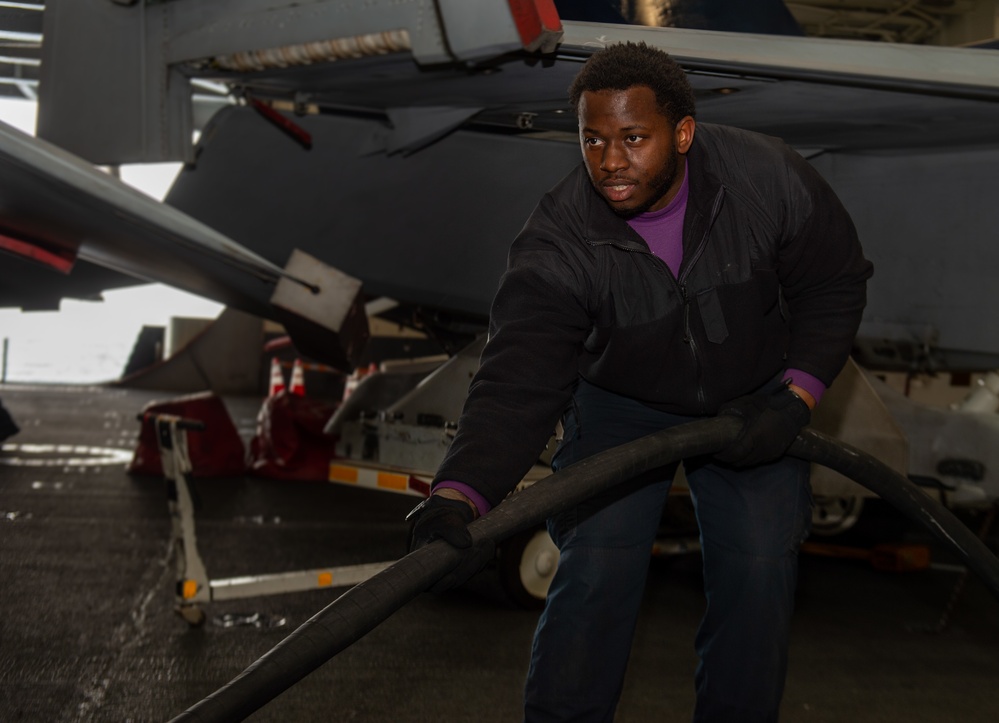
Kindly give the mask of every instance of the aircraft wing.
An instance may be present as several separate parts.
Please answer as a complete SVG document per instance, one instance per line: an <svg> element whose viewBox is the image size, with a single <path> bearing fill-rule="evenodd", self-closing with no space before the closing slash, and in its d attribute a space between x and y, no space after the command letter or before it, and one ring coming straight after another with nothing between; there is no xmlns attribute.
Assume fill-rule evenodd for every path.
<svg viewBox="0 0 999 723"><path fill-rule="evenodd" d="M404 54L343 60L321 66L239 71L235 77L251 97L267 101L312 140L308 150L246 105L219 114L199 144L197 170L182 171L166 201L279 261L283 250L270 240L293 227L298 246L365 281L366 289L427 309L485 317L511 242L541 195L579 161L575 120L566 107L566 88L586 57L606 43L639 39L670 51L687 70L698 97L698 120L730 124L782 137L810 159L836 189L856 221L866 250L876 266L860 343L872 365L900 368L986 368L999 362L999 327L987 310L999 307L991 270L999 265L999 254L993 240L999 212L988 191L999 168L999 56L990 50L898 45L567 22L557 52L546 56L509 55L461 67L422 68ZM252 199L251 208L230 214L238 199ZM271 194L276 178L284 179L280 196Z"/></svg>
<svg viewBox="0 0 999 723"><path fill-rule="evenodd" d="M39 279L52 270L70 274L79 262L81 271L63 283L47 278L44 286L86 297L88 283L121 283L121 273L140 279L159 281L285 324L302 353L349 370L367 334L359 281L295 250L286 229L274 241L282 246L281 267L182 212L144 197L65 149L82 150L92 163L103 152L110 163L146 160L157 154L191 157L192 106L187 77L159 52L127 68L130 56L157 41L168 26L170 46L184 58L185 48L198 47L205 40L238 50L221 26L236 21L241 29L254 24L244 18L254 14L260 24L251 30L258 38L275 36L270 4L253 3L227 4L211 19L193 2L134 8L108 7L103 3L63 3L49 2L45 11L46 67L68 68L70 72L43 72L39 131L59 144L36 140L0 123L0 250L13 258L0 270L5 302L31 306L52 305L52 292L38 294L17 276L25 269ZM421 2L417 14L376 12L359 20L369 31L366 42L402 43L428 63L490 55L515 50L549 48L557 38L558 17L549 6L530 12L500 4L484 15L492 21L468 43L462 30L474 17L465 4L440 15ZM123 84L94 74L87 45L98 35L110 37L109 44L125 52L111 61ZM317 3L307 14L325 13L326 25L342 11L339 3ZM96 137L111 141L109 147L95 151ZM393 30L395 20L406 14L407 27ZM133 72L148 60L149 75ZM313 16L298 29L316 26ZM77 86L79 68L87 80ZM299 13L296 2L285 8ZM96 266L112 273L94 273Z"/></svg>
<svg viewBox="0 0 999 723"><path fill-rule="evenodd" d="M95 163L188 160L166 202L280 268L296 247L363 282L365 291L427 310L467 315L481 323L505 263L506 248L539 197L578 161L574 119L566 106L566 88L586 57L610 41L644 41L668 50L687 70L698 97L698 118L780 135L809 158L843 197L877 266L865 326L872 338L886 339L896 354L933 347L999 361L999 325L977 310L997 308L989 270L999 262L990 242L999 219L987 192L999 166L999 55L992 50L940 48L561 21L545 0L346 5L332 0L201 3L179 0L151 5L51 2L46 5L45 29L80 28L43 45L39 134ZM216 274L177 252L136 268L121 243L80 254L105 265L208 291ZM190 80L195 78L226 83L242 98L238 107L223 110L206 126L196 147L190 144ZM88 43L99 33L109 52L91 54ZM244 280L225 292L241 298L254 283ZM210 245L196 251L214 259Z"/></svg>
<svg viewBox="0 0 999 723"><path fill-rule="evenodd" d="M282 321L296 338L296 329L307 335L298 344L318 358L347 370L362 350L367 334L359 283L310 259L306 269L298 257L285 270L178 210L150 198L61 149L0 122L0 249L13 256L18 265L28 261L53 271L69 273L79 259L102 268L141 279L162 282L257 315ZM4 275L11 276L20 266L4 264ZM13 279L6 279L4 288L14 288Z"/></svg>
<svg viewBox="0 0 999 723"><path fill-rule="evenodd" d="M0 205L0 223L4 227L0 248L58 271L70 271L77 258L139 279L156 280L264 316L268 310L257 287L267 283L274 284L282 273L282 269L192 218L141 193L64 150L0 123L0 186L4 190Z"/></svg>

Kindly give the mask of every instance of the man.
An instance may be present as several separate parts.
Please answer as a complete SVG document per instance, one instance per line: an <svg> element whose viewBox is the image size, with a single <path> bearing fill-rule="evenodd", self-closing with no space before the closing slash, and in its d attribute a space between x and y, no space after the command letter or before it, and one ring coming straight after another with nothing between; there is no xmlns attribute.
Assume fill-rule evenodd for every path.
<svg viewBox="0 0 999 723"><path fill-rule="evenodd" d="M555 469L667 427L718 414L733 414L744 421L737 441L711 458L685 459L685 469L700 526L707 608L695 640L698 656L695 721L776 721L783 688L799 545L809 529L811 500L806 463L783 455L846 360L865 304L866 281L872 273L847 213L826 183L800 156L776 139L727 127L695 123L693 93L680 67L662 51L631 43L611 46L590 58L569 90L577 114L583 163L544 197L515 242L492 309L489 338L452 443L426 502L414 511L413 545L440 537L461 548L471 545L465 525L500 502L528 470L561 417L565 434L552 464ZM642 476L548 521L549 530L562 554L536 633L525 695L526 721L611 721L619 697L654 539L676 464ZM478 553L444 584L458 584L482 559Z"/></svg>

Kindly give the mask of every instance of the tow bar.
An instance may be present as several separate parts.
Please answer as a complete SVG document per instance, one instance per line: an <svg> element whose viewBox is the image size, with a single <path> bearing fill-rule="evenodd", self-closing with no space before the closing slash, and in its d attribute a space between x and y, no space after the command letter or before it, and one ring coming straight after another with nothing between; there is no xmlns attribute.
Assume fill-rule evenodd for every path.
<svg viewBox="0 0 999 723"><path fill-rule="evenodd" d="M384 571L346 591L227 684L172 720L176 723L193 721L219 723L242 720L355 642L458 565L464 553L442 541L436 541L407 555ZM541 480L514 495L468 526L474 543L489 539L497 543L640 473L686 458L716 452L735 438L742 425L736 418L719 417L689 423L653 434L582 460ZM976 572L999 600L999 561L986 545L948 510L918 488L914 483L864 452L808 428L797 437L787 454L833 469L874 492L912 520L922 525L960 556L968 568Z"/></svg>

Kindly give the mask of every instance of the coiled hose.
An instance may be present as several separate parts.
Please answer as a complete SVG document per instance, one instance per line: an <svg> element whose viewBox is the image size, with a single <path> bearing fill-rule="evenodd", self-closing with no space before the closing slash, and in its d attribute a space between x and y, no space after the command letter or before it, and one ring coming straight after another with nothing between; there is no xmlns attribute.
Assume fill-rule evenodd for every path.
<svg viewBox="0 0 999 723"><path fill-rule="evenodd" d="M464 553L439 540L411 553L381 573L345 592L223 687L172 720L179 723L192 721L220 723L242 720L366 634L457 566ZM474 542L491 539L497 543L640 473L684 458L717 452L733 440L741 428L741 420L724 416L677 426L600 453L553 474L514 495L468 526ZM797 437L787 454L829 467L871 490L953 549L999 599L999 560L961 521L905 477L860 450L808 428Z"/></svg>

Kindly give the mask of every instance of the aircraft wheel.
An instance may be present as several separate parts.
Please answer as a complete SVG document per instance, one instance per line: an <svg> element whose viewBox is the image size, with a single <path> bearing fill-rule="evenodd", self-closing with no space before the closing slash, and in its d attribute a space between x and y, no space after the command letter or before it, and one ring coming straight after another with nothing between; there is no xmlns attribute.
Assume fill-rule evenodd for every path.
<svg viewBox="0 0 999 723"><path fill-rule="evenodd" d="M558 563L559 552L544 526L538 528L515 535L501 545L499 553L499 567L504 588L516 604L528 608L542 608Z"/></svg>

